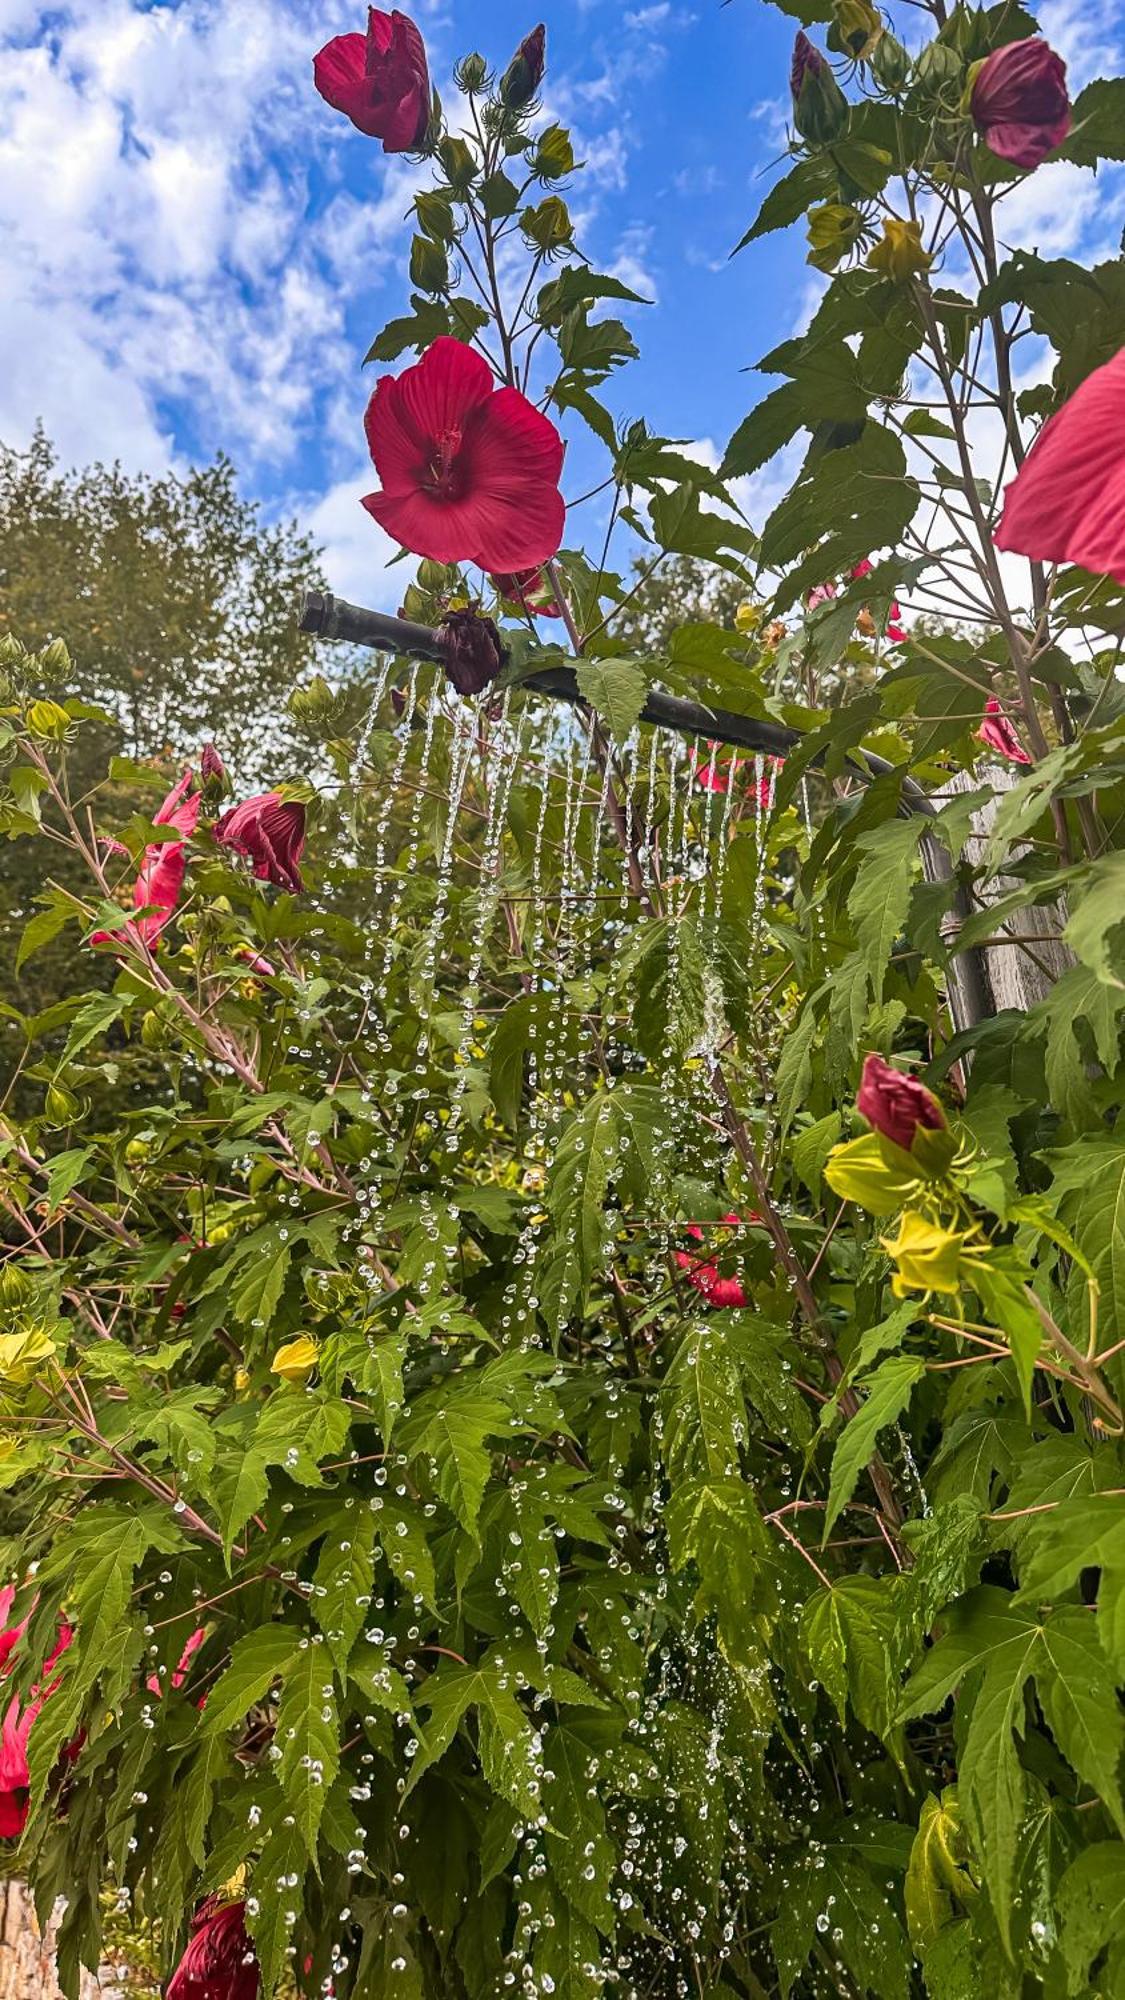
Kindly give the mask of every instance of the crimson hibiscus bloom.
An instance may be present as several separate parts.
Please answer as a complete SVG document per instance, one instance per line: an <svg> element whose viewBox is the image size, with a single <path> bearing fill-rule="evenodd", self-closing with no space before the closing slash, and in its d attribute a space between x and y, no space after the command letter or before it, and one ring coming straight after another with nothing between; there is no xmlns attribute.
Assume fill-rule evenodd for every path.
<svg viewBox="0 0 1125 2000"><path fill-rule="evenodd" d="M146 848L133 892L134 909L143 913L125 927L123 935L134 944L151 947L158 939L178 907L186 872L187 852L184 843L195 832L202 802L200 793L191 791L195 774L188 768L153 816L153 824L171 827L184 838L177 842L153 844ZM92 934L90 944L119 943L121 934L99 931Z"/></svg>
<svg viewBox="0 0 1125 2000"><path fill-rule="evenodd" d="M701 1259L683 1251L676 1251L675 1263L687 1273L689 1283L700 1295L708 1306L718 1309L742 1308L749 1304L749 1299L739 1279L734 1276L722 1276L716 1263L706 1258ZM689 1224L684 1233L697 1242L704 1241L704 1228L697 1224ZM741 1219L736 1213L729 1213L722 1218L722 1225L729 1227L741 1227Z"/></svg>
<svg viewBox="0 0 1125 2000"><path fill-rule="evenodd" d="M304 889L299 866L305 843L306 814L304 805L297 801L284 801L276 791L252 797L226 812L214 826L216 842L249 859L256 879L270 882L295 894Z"/></svg>
<svg viewBox="0 0 1125 2000"><path fill-rule="evenodd" d="M442 563L473 561L486 570L509 573L538 567L557 553L566 514L559 487L564 447L555 426L514 387L495 388L487 362L463 343L442 335L400 377L383 377L376 386L365 416L367 441L383 490L364 498L363 505L394 539L412 552Z"/></svg>
<svg viewBox="0 0 1125 2000"><path fill-rule="evenodd" d="M33 1688L30 1702L24 1707L18 1695L12 1696L0 1727L0 1838L17 1838L23 1833L28 1817L30 1786L28 1747L31 1730L46 1701L59 1687L59 1678L49 1679L52 1670L73 1639L73 1628L61 1623L54 1649L44 1662L41 1681ZM63 1756L74 1759L84 1738L80 1737L64 1749ZM17 1641L24 1628L17 1629Z"/></svg>
<svg viewBox="0 0 1125 2000"><path fill-rule="evenodd" d="M224 1905L216 1896L203 1904L195 1915L191 1936L181 1960L167 1987L166 2000L257 2000L260 1986L260 1970L254 1949L245 1929L245 1904L241 1901Z"/></svg>
<svg viewBox="0 0 1125 2000"><path fill-rule="evenodd" d="M1072 120L1066 84L1066 65L1043 39L1036 37L1007 44L995 51L976 68L970 95L971 114L991 152L1023 169L1034 169L1067 138Z"/></svg>
<svg viewBox="0 0 1125 2000"><path fill-rule="evenodd" d="M422 146L431 116L431 95L425 44L416 23L396 9L391 14L369 7L367 34L353 33L333 38L314 58L314 83L321 96L366 135L381 139L385 153L402 153Z"/></svg>
<svg viewBox="0 0 1125 2000"><path fill-rule="evenodd" d="M1042 429L1018 474L1006 488L1004 509L993 539L999 548L1047 563L1071 563L1125 583L1125 453L1121 450L1125 429L1125 347L1112 360L1092 372Z"/></svg>
<svg viewBox="0 0 1125 2000"><path fill-rule="evenodd" d="M876 1053L869 1053L865 1060L857 1101L857 1109L874 1129L903 1150L909 1152L918 1128L944 1130L946 1122L941 1106L929 1090L916 1079L888 1063Z"/></svg>
<svg viewBox="0 0 1125 2000"><path fill-rule="evenodd" d="M978 739L1009 761L1023 765L1031 765L1033 760L1023 746L1013 726L1006 715L1000 702L993 696L986 701L984 717L977 732Z"/></svg>

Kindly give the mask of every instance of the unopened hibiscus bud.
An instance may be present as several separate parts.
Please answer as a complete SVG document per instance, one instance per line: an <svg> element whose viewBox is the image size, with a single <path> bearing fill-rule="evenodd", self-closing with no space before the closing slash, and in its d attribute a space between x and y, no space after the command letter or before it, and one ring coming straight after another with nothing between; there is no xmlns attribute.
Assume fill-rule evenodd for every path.
<svg viewBox="0 0 1125 2000"><path fill-rule="evenodd" d="M939 94L948 86L959 83L962 75L962 61L956 50L943 41L934 41L922 50L915 62L914 69L918 81L928 92Z"/></svg>
<svg viewBox="0 0 1125 2000"><path fill-rule="evenodd" d="M520 218L520 225L524 235L535 247L548 256L565 248L572 242L573 226L566 204L557 196L548 196L537 206L525 209Z"/></svg>
<svg viewBox="0 0 1125 2000"><path fill-rule="evenodd" d="M831 271L856 243L863 226L861 214L846 204L834 202L821 204L808 210L807 235L811 247L808 261L816 268L826 272Z"/></svg>
<svg viewBox="0 0 1125 2000"><path fill-rule="evenodd" d="M417 234L412 240L410 258L410 275L413 285L419 290L432 294L439 294L445 290L449 281L449 268L448 259L442 245L424 234Z"/></svg>
<svg viewBox="0 0 1125 2000"><path fill-rule="evenodd" d="M842 135L848 121L849 107L827 59L802 31L796 36L791 67L791 84L794 124L798 134L812 146L830 145Z"/></svg>
<svg viewBox="0 0 1125 2000"><path fill-rule="evenodd" d="M481 53L471 52L456 65L454 72L454 80L459 90L466 94L478 93L484 88L488 80L489 72L487 61Z"/></svg>
<svg viewBox="0 0 1125 2000"><path fill-rule="evenodd" d="M1061 57L1041 38L1035 37L1007 44L994 52L972 70L969 106L973 120L992 153L1029 171L1066 140L1071 124L1071 109L1066 84L1066 66Z"/></svg>
<svg viewBox="0 0 1125 2000"><path fill-rule="evenodd" d="M163 1018L157 1010L149 1009L143 1015L141 1025L141 1040L144 1047L151 1051L159 1050L165 1046L167 1041L167 1026Z"/></svg>
<svg viewBox="0 0 1125 2000"><path fill-rule="evenodd" d="M69 674L71 667L71 657L65 641L60 638L55 638L40 655L40 665L44 672L54 677L64 677Z"/></svg>
<svg viewBox="0 0 1125 2000"><path fill-rule="evenodd" d="M271 1372L285 1381L299 1386L304 1384L317 1365L319 1353L318 1343L308 1335L302 1335L282 1345L275 1354L271 1366Z"/></svg>
<svg viewBox="0 0 1125 2000"><path fill-rule="evenodd" d="M919 1131L946 1131L946 1120L940 1104L930 1091L916 1079L889 1064L876 1053L866 1056L856 1107L875 1130L904 1152L911 1152Z"/></svg>
<svg viewBox="0 0 1125 2000"><path fill-rule="evenodd" d="M203 782L216 784L226 789L227 775L224 763L214 743L208 743L203 748L200 760L200 771Z"/></svg>
<svg viewBox="0 0 1125 2000"><path fill-rule="evenodd" d="M26 1303L33 1294L34 1288L29 1278L9 1258L0 1269L0 1305L10 1309Z"/></svg>
<svg viewBox="0 0 1125 2000"><path fill-rule="evenodd" d="M45 1095L45 1110L48 1121L54 1126L63 1126L73 1121L78 1114L79 1104L74 1094L60 1084L52 1083L47 1088Z"/></svg>
<svg viewBox="0 0 1125 2000"><path fill-rule="evenodd" d="M933 258L923 247L921 239L921 222L889 218L884 221L882 238L869 252L866 259L868 267L899 282L903 282L929 269Z"/></svg>
<svg viewBox="0 0 1125 2000"><path fill-rule="evenodd" d="M436 635L443 648L447 675L456 690L464 696L477 695L496 678L508 656L495 622L489 617L470 609L449 612Z"/></svg>
<svg viewBox="0 0 1125 2000"><path fill-rule="evenodd" d="M31 703L27 713L27 722L32 734L42 740L63 742L72 728L71 721L64 708L51 700L38 700Z"/></svg>
<svg viewBox="0 0 1125 2000"><path fill-rule="evenodd" d="M843 45L858 59L881 32L881 18L876 8L869 4L869 0L833 0L833 13L836 30Z"/></svg>
<svg viewBox="0 0 1125 2000"><path fill-rule="evenodd" d="M908 50L889 30L884 30L876 44L870 58L870 66L877 81L889 94L896 94L903 88L910 73L911 61Z"/></svg>
<svg viewBox="0 0 1125 2000"><path fill-rule="evenodd" d="M541 23L521 42L500 82L499 93L502 103L510 110L518 111L524 109L536 95L545 71L545 26Z"/></svg>

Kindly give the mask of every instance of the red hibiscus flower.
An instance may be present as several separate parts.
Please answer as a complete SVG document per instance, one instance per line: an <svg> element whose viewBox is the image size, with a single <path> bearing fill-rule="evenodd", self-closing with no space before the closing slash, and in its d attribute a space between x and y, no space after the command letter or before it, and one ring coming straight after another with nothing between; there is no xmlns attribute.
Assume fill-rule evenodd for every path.
<svg viewBox="0 0 1125 2000"><path fill-rule="evenodd" d="M1091 373L1041 431L1018 474L1006 488L1004 509L993 539L999 548L1047 563L1071 563L1125 583L1125 453L1121 450L1125 426L1125 347L1112 360Z"/></svg>
<svg viewBox="0 0 1125 2000"><path fill-rule="evenodd" d="M383 490L364 498L363 505L394 539L410 551L443 563L473 561L486 570L509 573L537 567L557 553L566 514L558 484L563 460L563 443L554 426L514 387L495 388L488 364L461 341L442 335L427 350L420 361L397 377L383 377L376 386L365 415L366 438Z"/></svg>
<svg viewBox="0 0 1125 2000"><path fill-rule="evenodd" d="M31 1700L24 1708L18 1695L12 1696L0 1728L0 1838L17 1838L23 1833L28 1817L30 1786L28 1747L31 1730L46 1701L59 1687L59 1678L49 1679L52 1670L73 1639L73 1628L61 1624L54 1648L43 1664L41 1681L33 1688ZM63 1750L63 1757L74 1760L85 1737L81 1736ZM17 1642L24 1628L17 1629Z"/></svg>
<svg viewBox="0 0 1125 2000"><path fill-rule="evenodd" d="M892 1066L874 1052L866 1056L856 1107L872 1127L903 1150L909 1153L918 1127L936 1130L944 1129L946 1122L941 1106L929 1090L914 1078Z"/></svg>
<svg viewBox="0 0 1125 2000"><path fill-rule="evenodd" d="M989 697L985 706L984 717L976 734L985 745L1010 761L1022 765L1031 765L1033 760L1023 746L1013 726L1007 717L1000 702L994 697Z"/></svg>
<svg viewBox="0 0 1125 2000"><path fill-rule="evenodd" d="M716 1263L706 1258L702 1259L684 1251L676 1251L675 1263L687 1273L689 1283L700 1295L708 1306L717 1309L744 1308L750 1302L739 1279L734 1276L723 1276ZM705 1239L702 1225L692 1223L686 1226L685 1234L695 1241L701 1242ZM742 1219L736 1213L729 1213L722 1218L722 1224L727 1227L740 1227Z"/></svg>
<svg viewBox="0 0 1125 2000"><path fill-rule="evenodd" d="M811 612L823 604L835 598L837 594L837 587L834 581L828 581L811 589L806 598L806 609Z"/></svg>
<svg viewBox="0 0 1125 2000"><path fill-rule="evenodd" d="M710 761L700 763L698 750L693 750L692 759L694 782L702 789L715 794L727 794L730 789L732 776L741 760L734 756L724 769L718 758L723 746L716 740L710 740L707 747L712 754Z"/></svg>
<svg viewBox="0 0 1125 2000"><path fill-rule="evenodd" d="M245 1929L245 1904L241 1901L224 1905L217 1897L207 1900L196 1913L187 1947L167 1987L166 2000L257 2000L260 1984L260 1971L255 1951Z"/></svg>
<svg viewBox="0 0 1125 2000"><path fill-rule="evenodd" d="M516 573L493 573L491 582L502 597L516 604L533 617L561 618L564 614L562 607L557 601L549 581L540 567Z"/></svg>
<svg viewBox="0 0 1125 2000"><path fill-rule="evenodd" d="M180 899L186 871L187 853L183 841L150 844L144 854L133 892L134 909L144 913L128 923L122 933L94 932L90 944L120 943L122 936L134 944L150 947L154 945L172 917ZM186 840L196 831L201 804L201 794L189 792L195 776L189 767L153 816L153 824L171 827Z"/></svg>
<svg viewBox="0 0 1125 2000"><path fill-rule="evenodd" d="M22 1621L14 1626L6 1623L13 1608L17 1594L17 1586L9 1585L0 1590L0 1621L5 1621L0 1634L0 1675L6 1672L10 1656L24 1635L31 1615L30 1609Z"/></svg>
<svg viewBox="0 0 1125 2000"><path fill-rule="evenodd" d="M992 153L1024 169L1033 169L1066 139L1072 124L1064 61L1040 38L1029 38L1000 47L978 66L972 84L970 102L971 115Z"/></svg>
<svg viewBox="0 0 1125 2000"><path fill-rule="evenodd" d="M277 791L251 797L226 812L214 826L216 842L249 859L256 879L270 882L292 893L301 893L303 886L299 865L305 843L306 812L304 804L297 801L283 801Z"/></svg>
<svg viewBox="0 0 1125 2000"><path fill-rule="evenodd" d="M366 36L357 32L333 38L314 58L314 80L317 90L332 107L344 113L363 134L380 139L387 154L415 150L424 141L432 110L427 59L423 38L415 23L396 9L391 14L370 7Z"/></svg>

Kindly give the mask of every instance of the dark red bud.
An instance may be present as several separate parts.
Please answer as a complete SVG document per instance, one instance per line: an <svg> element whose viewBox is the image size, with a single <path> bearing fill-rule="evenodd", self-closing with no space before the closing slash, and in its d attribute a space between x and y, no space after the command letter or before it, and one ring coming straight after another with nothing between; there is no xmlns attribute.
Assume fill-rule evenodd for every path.
<svg viewBox="0 0 1125 2000"><path fill-rule="evenodd" d="M455 689L462 695L477 695L495 679L509 655L493 619L472 609L448 612L438 631L438 638L443 648L447 674Z"/></svg>

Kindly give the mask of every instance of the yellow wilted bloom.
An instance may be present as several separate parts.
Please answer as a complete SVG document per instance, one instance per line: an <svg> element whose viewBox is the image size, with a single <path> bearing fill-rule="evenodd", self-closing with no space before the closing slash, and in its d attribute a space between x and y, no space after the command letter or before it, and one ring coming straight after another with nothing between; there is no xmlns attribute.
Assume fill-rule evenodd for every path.
<svg viewBox="0 0 1125 2000"><path fill-rule="evenodd" d="M853 56L857 57L868 51L882 32L882 22L879 12L866 0L833 0L833 11L840 36Z"/></svg>
<svg viewBox="0 0 1125 2000"><path fill-rule="evenodd" d="M880 1239L883 1247L899 1266L891 1285L896 1297L905 1298L914 1290L954 1292L959 1289L961 1256L965 1240L964 1234L947 1230L916 1211L907 1211L902 1216L897 1239Z"/></svg>
<svg viewBox="0 0 1125 2000"><path fill-rule="evenodd" d="M251 1378L249 1371L244 1367L240 1367L235 1371L234 1384L236 1392L243 1393L250 1387Z"/></svg>
<svg viewBox="0 0 1125 2000"><path fill-rule="evenodd" d="M302 1335L278 1348L271 1365L271 1372L286 1381L299 1385L304 1383L317 1364L319 1351L318 1343L308 1335Z"/></svg>
<svg viewBox="0 0 1125 2000"><path fill-rule="evenodd" d="M761 620L762 608L745 599L736 609L734 621L736 629L742 634L748 635L754 632Z"/></svg>
<svg viewBox="0 0 1125 2000"><path fill-rule="evenodd" d="M896 280L903 281L928 269L932 262L932 257L921 245L921 222L892 219L884 221L882 238L869 252L866 259L867 266Z"/></svg>
<svg viewBox="0 0 1125 2000"><path fill-rule="evenodd" d="M0 1381L22 1386L31 1382L56 1351L55 1343L41 1328L31 1327L19 1332L0 1336Z"/></svg>

